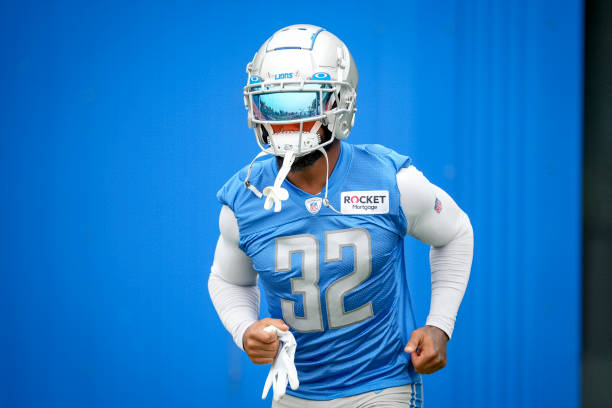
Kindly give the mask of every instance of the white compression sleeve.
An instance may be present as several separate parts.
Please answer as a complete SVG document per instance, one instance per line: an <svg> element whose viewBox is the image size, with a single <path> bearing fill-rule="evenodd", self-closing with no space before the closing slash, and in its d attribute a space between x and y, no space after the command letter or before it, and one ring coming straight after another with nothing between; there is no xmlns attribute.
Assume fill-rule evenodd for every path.
<svg viewBox="0 0 612 408"><path fill-rule="evenodd" d="M430 309L426 324L438 327L447 333L450 339L453 331L457 313L466 289L470 273L473 250L473 231L467 215L463 214L460 223L460 228L455 237L446 245L439 247L430 247L431 282L432 288Z"/></svg>
<svg viewBox="0 0 612 408"><path fill-rule="evenodd" d="M397 177L401 205L408 222L407 233L431 246L430 255L432 291L430 309L426 324L440 328L451 338L458 310L466 288L470 273L473 251L473 232L469 219L446 192L431 183L414 166L399 170Z"/></svg>
<svg viewBox="0 0 612 408"><path fill-rule="evenodd" d="M258 320L260 295L257 283L257 274L253 269L251 259L238 247L239 237L239 232L236 218L229 207L223 206L219 218L220 234L208 283L209 293L216 310L225 328L229 331L238 347L243 348L242 338L245 331L252 323Z"/></svg>

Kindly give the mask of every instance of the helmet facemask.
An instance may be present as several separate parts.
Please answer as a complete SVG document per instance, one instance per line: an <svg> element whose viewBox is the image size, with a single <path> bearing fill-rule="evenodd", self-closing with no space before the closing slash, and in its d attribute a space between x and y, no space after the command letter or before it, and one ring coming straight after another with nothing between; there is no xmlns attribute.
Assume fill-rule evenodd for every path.
<svg viewBox="0 0 612 408"><path fill-rule="evenodd" d="M288 150L292 150L296 157L303 156L329 144L335 139L347 138L354 113L354 96L341 100L341 95L350 92L346 84L337 81L323 80L305 80L300 82L287 82L283 81L264 83L257 82L248 84L245 88L245 103L249 112L249 123L254 129L258 145L264 152L283 157ZM298 130L275 132L273 128L289 124L299 125ZM323 138L318 131L322 126L329 130L331 137Z"/></svg>

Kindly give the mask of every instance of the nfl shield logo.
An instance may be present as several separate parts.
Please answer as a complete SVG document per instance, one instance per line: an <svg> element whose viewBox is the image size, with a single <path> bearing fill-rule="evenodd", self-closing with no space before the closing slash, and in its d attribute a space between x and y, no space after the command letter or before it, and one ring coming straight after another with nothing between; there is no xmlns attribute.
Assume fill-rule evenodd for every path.
<svg viewBox="0 0 612 408"><path fill-rule="evenodd" d="M320 197L315 197L305 200L305 204L306 208L311 214L315 214L318 213L321 208L322 200Z"/></svg>

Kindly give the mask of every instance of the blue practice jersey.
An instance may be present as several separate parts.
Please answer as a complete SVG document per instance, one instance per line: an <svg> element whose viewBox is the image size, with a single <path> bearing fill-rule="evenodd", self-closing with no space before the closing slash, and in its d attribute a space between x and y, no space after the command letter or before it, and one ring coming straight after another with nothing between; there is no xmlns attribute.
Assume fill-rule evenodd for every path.
<svg viewBox="0 0 612 408"><path fill-rule="evenodd" d="M244 186L246 168L234 175L218 193L219 200L232 209L237 219L240 235L240 247L250 258L263 286L271 317L282 319L289 325L297 341L295 362L300 382L299 390L287 390L288 394L307 399L326 400L421 381L404 349L410 332L416 329L405 276L403 239L406 233L406 220L400 206L400 195L396 180L397 171L410 164L410 159L378 145L352 145L342 141L339 159L329 179L329 201L342 215L320 205L320 200L294 186L286 179L282 186L289 191L289 199L283 202L280 213L264 210L262 201ZM273 185L278 169L274 157L255 163L249 182L260 188Z"/></svg>

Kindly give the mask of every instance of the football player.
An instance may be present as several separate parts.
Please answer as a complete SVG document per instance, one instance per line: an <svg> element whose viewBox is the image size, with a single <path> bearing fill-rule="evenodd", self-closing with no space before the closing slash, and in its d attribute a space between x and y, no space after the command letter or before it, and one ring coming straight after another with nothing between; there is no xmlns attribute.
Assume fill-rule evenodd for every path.
<svg viewBox="0 0 612 408"><path fill-rule="evenodd" d="M354 122L358 74L354 60L344 43L326 29L310 25L293 25L277 31L264 43L247 67L248 80L243 92L249 121L262 152L251 163L233 176L217 193L221 205L219 238L209 280L209 292L220 318L238 346L257 364L272 364L279 351L278 333L292 332L298 345L294 355L300 387L273 401L273 407L359 407L380 406L419 407L422 403L421 374L430 374L446 366L446 343L452 336L456 315L468 281L472 261L473 235L469 219L448 194L428 181L407 157L379 145L353 145L345 142ZM415 324L404 266L404 237L408 235L429 244L432 288L430 310L425 326L419 327ZM271 318L259 319L259 279L263 287ZM280 332L263 329L274 325ZM256 159L269 154L273 159Z"/></svg>

